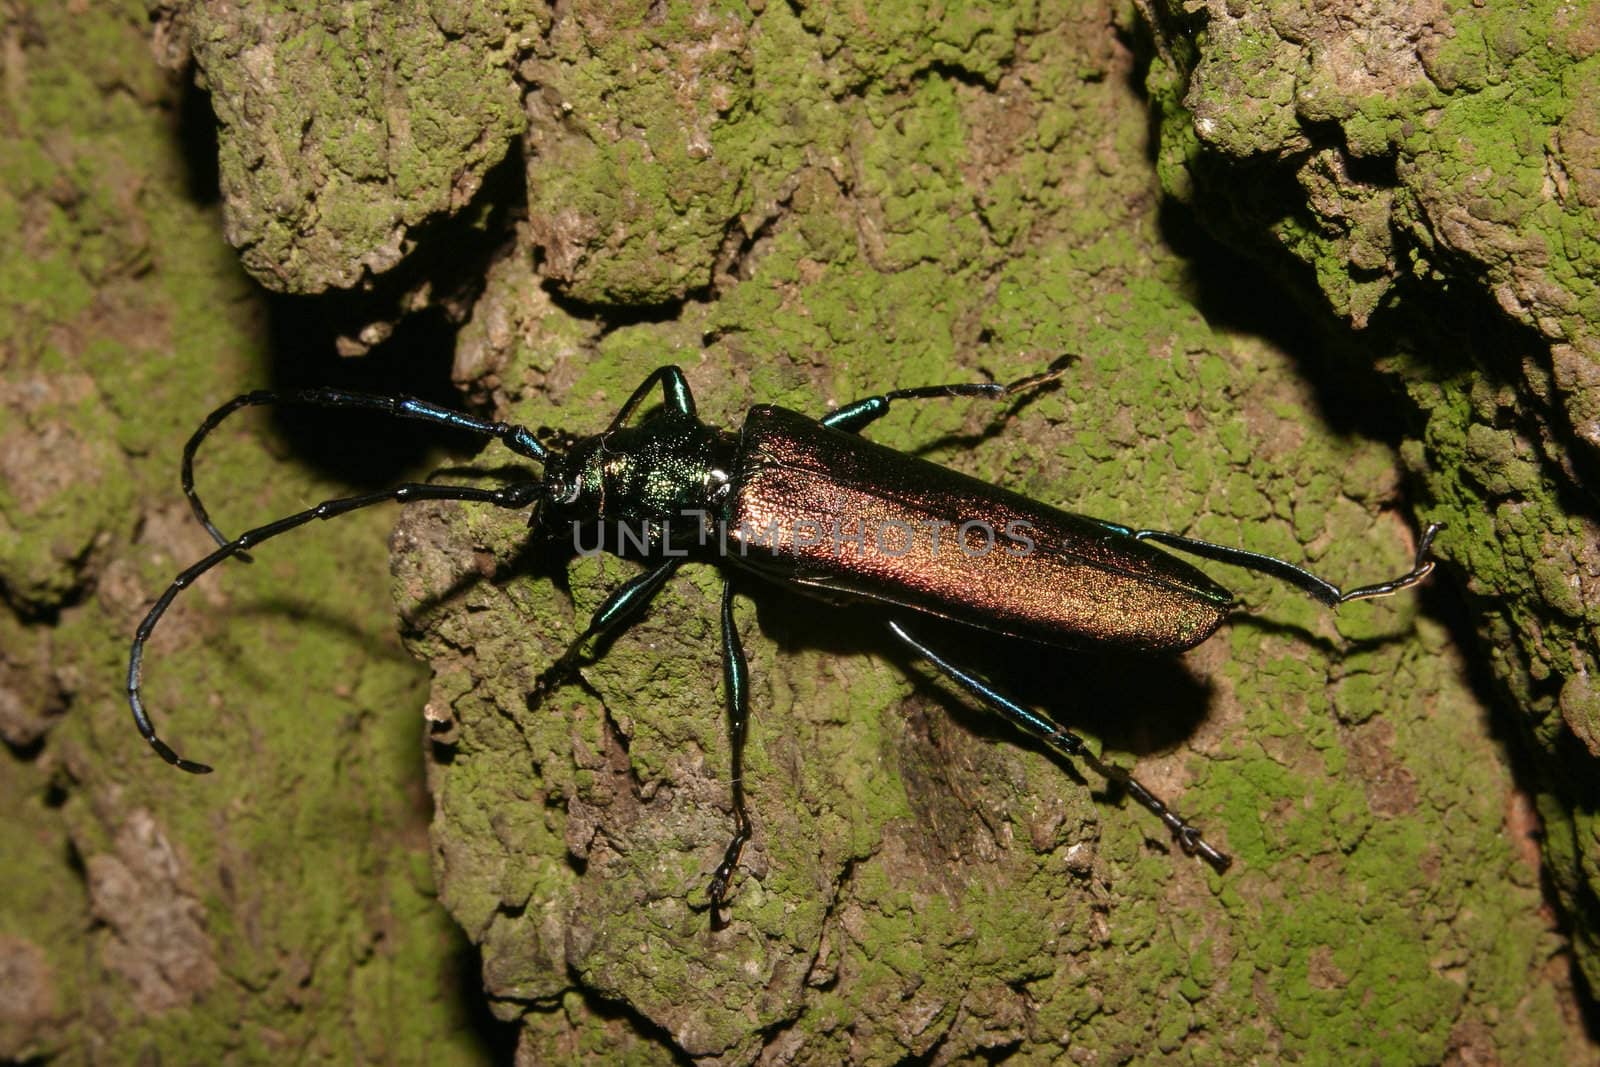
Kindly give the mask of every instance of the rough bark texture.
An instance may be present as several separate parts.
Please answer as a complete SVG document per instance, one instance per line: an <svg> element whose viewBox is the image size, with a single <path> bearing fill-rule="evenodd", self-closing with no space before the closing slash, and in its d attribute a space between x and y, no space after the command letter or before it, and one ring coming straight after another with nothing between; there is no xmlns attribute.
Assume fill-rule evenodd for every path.
<svg viewBox="0 0 1600 1067"><path fill-rule="evenodd" d="M39 3L0 7L0 511L0 872L0 1059L76 1063L483 1062L484 1038L473 1029L471 952L433 899L418 734L423 674L398 645L384 579L386 516L372 513L311 533L299 552L279 552L199 586L180 601L149 651L148 696L158 723L182 749L219 767L203 780L172 772L132 731L122 685L132 628L171 575L211 547L188 513L176 481L179 449L200 415L229 395L269 379L267 307L222 239L220 212L206 194L209 148L185 140L211 125L184 82L158 65L143 5ZM245 418L201 458L201 484L221 524L235 530L339 490L312 470L284 470L290 441Z"/></svg>
<svg viewBox="0 0 1600 1067"><path fill-rule="evenodd" d="M707 419L733 425L758 400L814 411L889 387L1022 375L1067 350L1083 355L1060 386L1003 409L968 401L902 405L870 435L1077 511L1275 553L1348 585L1403 571L1421 521L1449 521L1430 590L1330 613L1270 580L1213 569L1252 610L1181 661L1106 660L932 634L1008 687L1093 736L1236 856L1223 877L1178 853L1149 816L967 708L897 652L875 618L746 582L738 606L755 685L745 779L756 825L723 932L708 930L704 887L731 829L712 568L685 568L646 617L547 693L535 683L632 564L527 544L523 517L445 505L408 511L391 547L410 647L431 665L433 869L446 910L480 954L486 1000L516 1031L520 1062L1050 1061L1596 1062L1567 948L1593 968L1595 846L1586 657L1592 657L1592 375L1594 215L1580 80L1593 64L1578 15L1511 16L1361 8L1361 38L1278 12L1152 10L1155 35L1120 5L647 4L336 6L165 4L77 13L24 9L4 21L7 248L1 255L0 724L8 743L1 855L20 872L0 911L0 1054L96 1061L470 1060L488 1055L449 983L460 951L430 893L403 774L414 767L422 697L407 666L373 633L383 517L303 531L187 595L150 652L149 699L174 743L220 770L199 782L167 770L136 740L117 692L127 633L167 576L208 547L172 484L182 436L217 399L259 381L261 307L216 240L220 215L188 195L173 122L181 94L150 57L195 70L212 94L226 229L252 276L280 292L363 289L340 336L351 354L413 329L410 309L442 305L459 320L454 377L475 401L525 423L594 433L651 368L683 364ZM245 421L201 470L225 529L335 493L315 469L289 473ZM1197 235L1196 218L1267 265L1261 270ZM1281 294L1322 291L1347 323ZM525 163L525 189L491 165L507 155ZM504 477L486 452L473 479ZM497 252L464 268L463 245Z"/></svg>
<svg viewBox="0 0 1600 1067"><path fill-rule="evenodd" d="M1250 250L1359 329L1373 320L1375 336L1351 340L1387 356L1421 418L1403 447L1422 494L1453 527L1440 552L1455 563L1497 696L1514 714L1508 731L1528 761L1523 781L1542 819L1544 864L1591 990L1600 988L1600 699L1595 628L1600 619L1600 544L1597 534L1600 435L1600 10L1594 4L1428 4L1299 6L1168 5L1157 10L1165 59L1149 77L1159 116L1162 184L1226 240Z"/></svg>

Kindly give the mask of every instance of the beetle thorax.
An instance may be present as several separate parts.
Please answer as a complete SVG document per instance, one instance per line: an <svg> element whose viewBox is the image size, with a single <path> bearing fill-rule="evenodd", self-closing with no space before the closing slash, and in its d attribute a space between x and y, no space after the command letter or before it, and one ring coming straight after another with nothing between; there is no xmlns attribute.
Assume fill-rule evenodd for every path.
<svg viewBox="0 0 1600 1067"><path fill-rule="evenodd" d="M736 439L689 416L661 414L639 427L627 427L577 441L565 455L552 458L546 469L544 509L547 523L590 520L660 523L711 513L725 488Z"/></svg>

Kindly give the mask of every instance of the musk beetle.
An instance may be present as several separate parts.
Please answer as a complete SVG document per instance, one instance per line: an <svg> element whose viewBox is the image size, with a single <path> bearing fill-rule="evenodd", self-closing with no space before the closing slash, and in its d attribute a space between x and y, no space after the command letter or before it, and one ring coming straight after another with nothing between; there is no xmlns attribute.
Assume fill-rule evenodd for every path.
<svg viewBox="0 0 1600 1067"><path fill-rule="evenodd" d="M1422 531L1412 570L1396 578L1346 591L1284 560L1156 530L1138 529L1066 512L875 443L860 434L896 402L947 397L1008 398L1056 379L1074 358L1066 355L1044 372L1009 383L966 383L894 390L857 401L816 418L768 405L753 407L736 433L702 423L682 370L668 365L647 376L601 434L579 438L532 431L415 400L324 389L249 392L220 407L202 422L183 450L183 486L196 516L221 546L177 576L140 623L131 648L127 692L138 731L166 761L187 772L206 773L210 767L180 757L155 732L140 697L142 654L151 632L178 593L216 565L297 526L386 501L456 500L532 511L530 526L550 534L574 523L612 523L643 547L651 565L608 597L547 677L572 668L588 643L636 617L685 559L708 558L826 599L875 603L885 609L892 636L972 698L1039 741L1116 781L1165 825L1183 849L1223 871L1231 860L1137 780L1101 762L1080 738L1018 703L916 637L912 619L928 615L1050 647L1175 654L1211 636L1235 604L1233 594L1165 548L1274 577L1329 605L1391 594L1421 582L1434 568L1428 554L1439 523ZM213 525L193 488L192 465L197 446L226 416L243 407L279 403L372 409L493 438L542 468L542 477L493 489L418 483L332 500L228 539ZM731 799L734 833L708 885L711 915L716 923L751 829L743 791L742 752L748 717L748 671L734 616L732 585L725 580L721 599L724 693L731 738ZM631 417L658 388L663 409L634 426Z"/></svg>

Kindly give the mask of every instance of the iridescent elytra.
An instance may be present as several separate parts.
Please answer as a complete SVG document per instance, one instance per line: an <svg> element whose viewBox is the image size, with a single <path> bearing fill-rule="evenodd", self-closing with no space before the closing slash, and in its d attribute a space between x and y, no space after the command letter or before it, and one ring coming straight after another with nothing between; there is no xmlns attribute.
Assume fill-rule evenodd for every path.
<svg viewBox="0 0 1600 1067"><path fill-rule="evenodd" d="M624 628L685 560L713 561L825 599L874 602L895 639L980 704L1039 741L1116 781L1164 823L1184 850L1225 871L1231 860L1137 780L1100 762L1081 739L930 647L913 633L917 618L930 616L1048 647L1175 654L1210 637L1235 605L1231 592L1161 547L1277 578L1329 605L1391 594L1419 583L1434 569L1428 552L1440 524L1423 529L1412 569L1396 578L1346 591L1282 559L1156 530L1139 529L1070 513L865 439L861 432L899 401L952 397L1007 398L1056 380L1075 357L1063 356L1045 371L1006 384L981 382L897 389L856 401L816 418L774 406L754 406L737 432L701 422L685 376L677 366L660 367L639 385L601 434L576 438L485 419L420 400L325 389L251 392L222 405L202 422L183 450L183 485L196 516L221 546L176 576L138 626L130 654L127 691L137 728L163 758L186 772L207 773L211 767L182 758L156 734L140 698L143 652L153 629L179 592L213 567L297 526L386 501L457 500L531 511L530 527L555 534L576 523L616 527L613 547L630 542L650 565L608 597L550 674L570 670L591 640ZM232 411L264 403L361 408L481 434L542 467L541 476L491 489L418 482L330 501L228 539L213 525L193 488L192 461L200 442ZM742 752L748 718L748 670L734 618L732 583L725 579L721 601L724 689L731 739L731 799L734 833L710 879L708 897L712 923L722 923L725 898L752 829L743 791ZM636 424L632 417L658 388L662 408Z"/></svg>

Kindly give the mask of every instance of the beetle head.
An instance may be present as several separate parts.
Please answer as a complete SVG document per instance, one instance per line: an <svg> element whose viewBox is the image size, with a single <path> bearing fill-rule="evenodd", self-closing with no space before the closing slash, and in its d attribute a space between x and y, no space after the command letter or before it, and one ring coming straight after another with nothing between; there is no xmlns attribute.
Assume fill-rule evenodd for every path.
<svg viewBox="0 0 1600 1067"><path fill-rule="evenodd" d="M551 531L568 523L590 521L604 516L606 448L604 434L570 441L564 451L551 453L546 457L542 488L534 523Z"/></svg>

